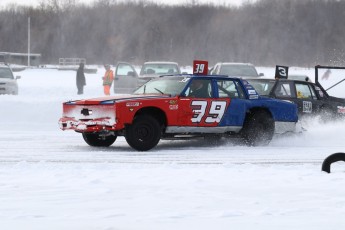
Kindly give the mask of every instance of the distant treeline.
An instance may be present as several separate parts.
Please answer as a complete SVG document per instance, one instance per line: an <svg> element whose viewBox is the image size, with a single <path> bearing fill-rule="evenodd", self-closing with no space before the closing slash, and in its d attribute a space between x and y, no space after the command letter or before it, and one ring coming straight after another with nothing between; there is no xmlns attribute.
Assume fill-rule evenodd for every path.
<svg viewBox="0 0 345 230"><path fill-rule="evenodd" d="M221 61L248 62L262 66L273 66L277 64L295 66L313 66L317 64L345 65L344 51L345 47L345 1L317 0L264 0L258 1L254 4L245 4L240 7L233 7L217 5L199 5L194 0L192 4L173 6L162 6L141 1L122 3L112 0L100 0L90 6L78 4L73 0L48 0L41 3L39 7L16 6L12 5L0 10L0 51L26 53L27 49L28 27L28 16L31 21L31 52L42 54L41 62L47 64L57 63L59 57L77 57L86 58L88 63L100 64L105 63L113 64L119 61L126 61L137 64L156 60L177 61L181 64L190 65L194 59L210 60L210 64Z"/></svg>

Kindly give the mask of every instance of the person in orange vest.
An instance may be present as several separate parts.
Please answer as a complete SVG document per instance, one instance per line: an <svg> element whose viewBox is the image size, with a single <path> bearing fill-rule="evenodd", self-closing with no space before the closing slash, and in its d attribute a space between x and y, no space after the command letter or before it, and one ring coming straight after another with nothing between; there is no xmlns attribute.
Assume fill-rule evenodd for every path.
<svg viewBox="0 0 345 230"><path fill-rule="evenodd" d="M110 88L113 82L114 78L113 72L110 68L110 66L111 65L108 64L104 65L104 66L106 70L104 77L102 78L103 80L104 94L106 95L110 95Z"/></svg>

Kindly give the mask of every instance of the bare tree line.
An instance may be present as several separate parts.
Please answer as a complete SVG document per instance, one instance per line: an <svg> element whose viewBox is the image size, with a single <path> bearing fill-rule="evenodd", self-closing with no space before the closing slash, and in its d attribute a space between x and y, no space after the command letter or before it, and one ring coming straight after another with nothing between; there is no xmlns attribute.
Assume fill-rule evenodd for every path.
<svg viewBox="0 0 345 230"><path fill-rule="evenodd" d="M278 64L301 66L312 66L318 64L344 65L345 28L343 22L345 15L345 1L317 0L262 0L252 4L246 4L241 7L189 4L182 6L160 6L153 3L149 4L142 1L125 3L112 0L100 0L90 6L79 4L74 0L50 0L44 1L38 7L16 6L12 5L0 10L0 51L9 52L27 52L27 17L31 19L31 52L42 54L42 63L57 63L59 57L79 57L86 58L88 63L100 64L105 63L113 64L118 61L127 61L138 64L150 60L158 60L177 61L181 64L191 64L194 59L201 59L208 60L212 63L220 61L251 62L257 65L270 66Z"/></svg>

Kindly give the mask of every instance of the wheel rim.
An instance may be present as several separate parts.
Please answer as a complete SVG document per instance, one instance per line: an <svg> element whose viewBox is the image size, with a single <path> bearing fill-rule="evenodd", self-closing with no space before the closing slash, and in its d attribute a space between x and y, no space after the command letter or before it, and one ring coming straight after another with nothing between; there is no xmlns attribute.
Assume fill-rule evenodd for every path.
<svg viewBox="0 0 345 230"><path fill-rule="evenodd" d="M133 148L139 151L146 151L151 149L158 144L159 141L161 136L161 128L157 120L150 116L146 115L139 115L134 121L132 125L130 125L126 128L126 132L125 137L128 144Z"/></svg>
<svg viewBox="0 0 345 230"><path fill-rule="evenodd" d="M152 139L153 135L152 136L152 132L149 132L153 129L149 126L147 125L141 125L141 126L136 128L135 133L136 136L138 140L144 142Z"/></svg>

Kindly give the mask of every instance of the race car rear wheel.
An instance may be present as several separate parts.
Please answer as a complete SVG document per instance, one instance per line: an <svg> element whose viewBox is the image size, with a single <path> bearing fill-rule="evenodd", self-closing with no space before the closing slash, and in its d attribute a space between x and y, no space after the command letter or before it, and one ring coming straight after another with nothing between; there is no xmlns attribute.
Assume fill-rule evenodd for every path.
<svg viewBox="0 0 345 230"><path fill-rule="evenodd" d="M323 107L322 109L321 107L320 116L320 121L324 123L330 122L335 120L333 119L336 119L336 115L335 114L331 109L327 107Z"/></svg>
<svg viewBox="0 0 345 230"><path fill-rule="evenodd" d="M127 143L133 148L139 151L146 151L151 149L157 145L162 135L162 131L159 122L151 116L147 115L141 115L136 117L131 125L127 126L125 136Z"/></svg>
<svg viewBox="0 0 345 230"><path fill-rule="evenodd" d="M273 119L268 112L261 110L263 111L257 111L247 117L244 124L241 134L243 139L244 139L245 144L251 146L268 145L272 138L273 138L274 132L274 121Z"/></svg>
<svg viewBox="0 0 345 230"><path fill-rule="evenodd" d="M107 136L101 135L98 133L82 133L83 138L86 143L91 146L98 147L108 147L114 143L117 138L117 136L115 135L111 135Z"/></svg>

